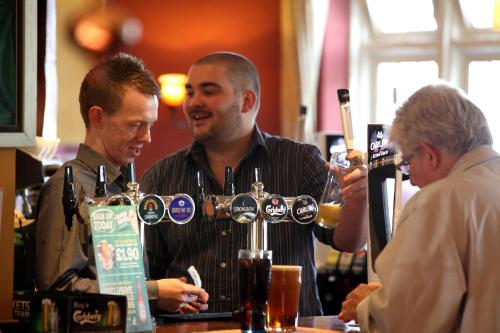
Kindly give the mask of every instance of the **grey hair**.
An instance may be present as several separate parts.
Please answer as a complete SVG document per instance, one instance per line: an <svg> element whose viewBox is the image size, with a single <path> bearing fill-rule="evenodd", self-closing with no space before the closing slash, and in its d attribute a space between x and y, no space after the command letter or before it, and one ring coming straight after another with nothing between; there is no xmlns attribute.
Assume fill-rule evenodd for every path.
<svg viewBox="0 0 500 333"><path fill-rule="evenodd" d="M391 128L390 140L399 147L410 151L417 149L420 143L425 143L441 149L450 154L462 154L483 145L492 145L492 137L485 117L481 110L471 101L462 90L445 83L426 85L418 90L404 102L397 112Z"/></svg>

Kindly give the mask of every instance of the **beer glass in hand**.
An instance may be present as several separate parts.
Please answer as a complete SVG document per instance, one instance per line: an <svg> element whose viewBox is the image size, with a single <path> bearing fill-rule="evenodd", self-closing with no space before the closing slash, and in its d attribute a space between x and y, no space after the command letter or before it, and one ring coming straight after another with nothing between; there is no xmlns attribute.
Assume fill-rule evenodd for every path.
<svg viewBox="0 0 500 333"><path fill-rule="evenodd" d="M241 306L240 308L241 330L245 333L265 333L266 316L267 304L271 274L272 251L266 250L250 250L244 249L238 251L239 269L239 285Z"/></svg>
<svg viewBox="0 0 500 333"><path fill-rule="evenodd" d="M339 152L334 152L330 159L330 167L336 168L336 179L338 184L342 187L346 186L342 178L355 169L358 166L362 164L362 157L360 156L358 157L355 155L348 159L348 156L351 154L347 151L343 151Z"/></svg>
<svg viewBox="0 0 500 333"><path fill-rule="evenodd" d="M267 317L267 332L293 332L297 329L298 313L298 309L300 296L301 282L301 266L282 265L273 265L272 268L270 292L268 300Z"/></svg>
<svg viewBox="0 0 500 333"><path fill-rule="evenodd" d="M333 154L330 160L330 168L328 172L327 181L324 190L320 199L318 216L316 222L321 226L327 228L335 228L339 221L339 215L345 202L340 193L342 177L351 171L351 161L347 160L347 152L338 152ZM337 169L335 174L333 168Z"/></svg>

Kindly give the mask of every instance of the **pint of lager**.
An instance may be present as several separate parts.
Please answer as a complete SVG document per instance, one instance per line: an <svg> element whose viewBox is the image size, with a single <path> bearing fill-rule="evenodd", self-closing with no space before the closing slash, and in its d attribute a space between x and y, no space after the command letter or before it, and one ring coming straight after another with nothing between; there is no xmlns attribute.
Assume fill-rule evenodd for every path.
<svg viewBox="0 0 500 333"><path fill-rule="evenodd" d="M301 285L301 266L272 265L271 283L268 301L267 318L266 332L293 332L297 329L298 313L298 309Z"/></svg>

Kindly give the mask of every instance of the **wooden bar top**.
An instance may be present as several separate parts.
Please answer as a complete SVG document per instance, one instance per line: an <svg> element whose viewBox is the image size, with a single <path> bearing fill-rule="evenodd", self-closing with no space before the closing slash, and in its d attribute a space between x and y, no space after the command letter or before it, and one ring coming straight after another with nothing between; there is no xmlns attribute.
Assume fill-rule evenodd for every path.
<svg viewBox="0 0 500 333"><path fill-rule="evenodd" d="M229 320L210 320L206 321L188 321L164 323L157 325L156 333L182 333L205 332L236 333L240 332L239 327L239 323ZM305 317L299 318L299 327L296 333L309 332L325 333L340 332L359 332L359 328L356 326L343 326L336 316L318 316L316 317Z"/></svg>

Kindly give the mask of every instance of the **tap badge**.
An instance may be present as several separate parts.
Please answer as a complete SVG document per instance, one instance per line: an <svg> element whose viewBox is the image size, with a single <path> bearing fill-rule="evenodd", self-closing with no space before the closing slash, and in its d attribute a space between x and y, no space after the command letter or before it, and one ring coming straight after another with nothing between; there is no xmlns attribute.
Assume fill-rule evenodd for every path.
<svg viewBox="0 0 500 333"><path fill-rule="evenodd" d="M149 225L155 224L161 221L165 214L165 204L161 197L157 195L153 194L149 194L144 196L142 200L140 201L137 209L139 218L145 223Z"/></svg>
<svg viewBox="0 0 500 333"><path fill-rule="evenodd" d="M167 210L169 217L174 223L179 224L184 224L190 221L193 217L195 213L195 207L194 202L191 197L185 194L175 194Z"/></svg>
<svg viewBox="0 0 500 333"><path fill-rule="evenodd" d="M287 215L288 211L288 207L286 202L284 198L278 195L274 194L268 197L262 201L261 205L261 209L266 220L273 222L279 221L285 219Z"/></svg>
<svg viewBox="0 0 500 333"><path fill-rule="evenodd" d="M315 200L311 196L305 195L297 197L292 206L292 218L297 222L303 224L307 224L313 222L317 216L318 212L318 206Z"/></svg>
<svg viewBox="0 0 500 333"><path fill-rule="evenodd" d="M243 193L236 196L232 201L230 207L230 213L233 220L240 223L250 223L254 221L257 215L258 211L258 206L257 201L249 194Z"/></svg>

